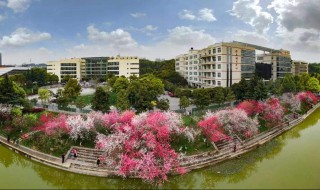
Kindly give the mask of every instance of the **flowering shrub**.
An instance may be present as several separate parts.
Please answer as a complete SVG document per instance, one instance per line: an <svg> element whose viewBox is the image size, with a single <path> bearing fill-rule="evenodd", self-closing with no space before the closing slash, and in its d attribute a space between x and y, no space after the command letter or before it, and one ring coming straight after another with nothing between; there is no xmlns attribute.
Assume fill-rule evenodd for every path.
<svg viewBox="0 0 320 190"><path fill-rule="evenodd" d="M81 115L78 115L74 116L68 116L66 120L66 126L67 128L71 139L76 140L79 138L82 139L84 139L89 132L89 131L94 129L94 123L92 118L88 117L85 120Z"/></svg>
<svg viewBox="0 0 320 190"><path fill-rule="evenodd" d="M295 112L300 111L301 109L301 100L296 96L292 93L287 93L283 94L280 98L281 101L290 111Z"/></svg>
<svg viewBox="0 0 320 190"><path fill-rule="evenodd" d="M56 117L52 116L54 115L50 113L49 114L45 114L41 115L40 119L40 123L39 126L36 127L35 130L43 131L46 135L51 136L56 134L67 133L70 131L68 130L66 122L67 116L63 114L61 114Z"/></svg>
<svg viewBox="0 0 320 190"><path fill-rule="evenodd" d="M245 111L241 109L236 108L234 109L226 110L222 110L215 113L208 112L205 117L204 121L199 122L199 125L207 136L209 137L211 141L215 142L223 139L227 139L234 135L237 135L244 138L249 137L255 134L257 134L258 130L258 121L249 117Z"/></svg>
<svg viewBox="0 0 320 190"><path fill-rule="evenodd" d="M315 95L313 93L309 92L301 92L296 95L296 96L301 102L302 103L302 107L301 111L303 111L304 112L309 110L312 106L313 105L317 103L317 99Z"/></svg>
<svg viewBox="0 0 320 190"><path fill-rule="evenodd" d="M254 116L261 113L263 111L263 107L261 102L253 100L248 100L244 101L238 104L237 108L240 109L244 110L248 115L249 116Z"/></svg>
<svg viewBox="0 0 320 190"><path fill-rule="evenodd" d="M260 115L260 119L264 120L265 122L266 127L273 127L280 124L283 120L284 116L284 109L280 103L279 99L275 98L270 98L265 102L263 104L263 111Z"/></svg>
<svg viewBox="0 0 320 190"><path fill-rule="evenodd" d="M131 112L126 112L121 115L114 112L105 115L105 121L106 127L112 126L115 132L107 136L100 134L97 136L96 143L96 148L101 149L105 151L105 156L103 159L109 167L114 167L119 170L118 174L122 176L126 176L134 174L147 181L158 181L160 182L167 179L167 175L172 169L176 169L177 172L183 172L178 163L178 154L170 147L170 135L177 134L186 135L191 140L194 138L192 134L191 130L182 127L180 115L172 112L156 112L143 113L136 116Z"/></svg>

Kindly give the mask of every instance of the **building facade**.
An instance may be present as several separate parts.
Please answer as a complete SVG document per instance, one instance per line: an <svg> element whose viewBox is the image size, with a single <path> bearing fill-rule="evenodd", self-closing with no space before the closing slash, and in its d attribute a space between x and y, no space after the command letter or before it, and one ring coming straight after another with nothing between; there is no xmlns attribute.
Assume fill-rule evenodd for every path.
<svg viewBox="0 0 320 190"><path fill-rule="evenodd" d="M132 75L137 75L135 76L139 77L139 58L137 57L125 57L117 56L115 57L110 57L108 61L108 65L107 72L115 74L117 76L124 76L128 78L129 77Z"/></svg>
<svg viewBox="0 0 320 190"><path fill-rule="evenodd" d="M286 74L291 74L292 72L292 67L291 65L292 61L290 53L290 51L280 49L282 50L277 50L270 52L258 55L257 54L256 61L257 63L270 64L271 64L271 70L272 75L270 79L275 80L279 78L284 78Z"/></svg>
<svg viewBox="0 0 320 190"><path fill-rule="evenodd" d="M85 65L85 60L78 58L73 58L69 59L66 59L58 61L49 61L47 64L47 72L50 73L57 75L59 78L60 83L62 79L67 75L68 75L73 78L78 80L79 82L82 78L81 79L82 73L82 71Z"/></svg>
<svg viewBox="0 0 320 190"><path fill-rule="evenodd" d="M47 64L47 72L54 74L58 76L60 82L66 75L70 75L71 77L76 79L79 81L86 79L86 80L93 79L104 79L108 73L112 73L117 76L121 76L130 77L131 75L135 75L139 77L139 57L125 57L117 56L115 57L96 57L78 58L66 59L58 61L49 61Z"/></svg>
<svg viewBox="0 0 320 190"><path fill-rule="evenodd" d="M187 80L189 85L193 87L201 87L199 68L200 70L200 64L201 58L200 60L201 54L201 50L194 50L192 47L187 54L183 54L176 57L175 59L175 63L176 71Z"/></svg>
<svg viewBox="0 0 320 190"><path fill-rule="evenodd" d="M292 61L292 74L295 75L299 75L304 73L308 73L308 63L303 61Z"/></svg>
<svg viewBox="0 0 320 190"><path fill-rule="evenodd" d="M200 75L201 87L207 88L208 87L215 87L219 86L226 87L231 87L232 84L237 83L243 78L249 79L254 75L255 67L255 49L251 47L243 46L243 45L231 42L232 43L218 43L208 47L202 50L200 65Z"/></svg>

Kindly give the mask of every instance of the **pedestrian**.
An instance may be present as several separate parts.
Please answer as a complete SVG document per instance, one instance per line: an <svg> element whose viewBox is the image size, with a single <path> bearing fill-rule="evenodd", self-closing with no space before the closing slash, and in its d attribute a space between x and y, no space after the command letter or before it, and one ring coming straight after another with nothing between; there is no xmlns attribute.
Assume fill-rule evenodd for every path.
<svg viewBox="0 0 320 190"><path fill-rule="evenodd" d="M65 161L65 155L64 154L60 157L62 157L62 165Z"/></svg>
<svg viewBox="0 0 320 190"><path fill-rule="evenodd" d="M8 134L7 138L7 142L10 143L10 136Z"/></svg>
<svg viewBox="0 0 320 190"><path fill-rule="evenodd" d="M237 149L237 145L235 140L234 143L233 152L236 152Z"/></svg>
<svg viewBox="0 0 320 190"><path fill-rule="evenodd" d="M77 156L77 152L75 148L72 150L72 151L74 158L75 160Z"/></svg>
<svg viewBox="0 0 320 190"><path fill-rule="evenodd" d="M99 167L100 163L100 159L98 157L97 162L97 167Z"/></svg>

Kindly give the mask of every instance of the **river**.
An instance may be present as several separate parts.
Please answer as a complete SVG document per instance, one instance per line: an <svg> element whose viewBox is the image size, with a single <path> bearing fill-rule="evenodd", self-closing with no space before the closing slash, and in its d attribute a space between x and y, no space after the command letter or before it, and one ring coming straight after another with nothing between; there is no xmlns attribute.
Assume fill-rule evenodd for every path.
<svg viewBox="0 0 320 190"><path fill-rule="evenodd" d="M153 185L144 183L140 180L134 179L110 178L104 178L94 177L70 173L49 167L35 162L25 158L0 145L0 188L47 189L60 188L87 189L89 188L104 189L108 188L113 189L143 188L176 189L211 189L215 188L219 189L226 188L230 189L241 188L297 188L301 189L310 188L319 189L320 187L320 121L320 109L318 109L303 122L292 130L284 134L253 151L242 156L241 158L228 161L208 168L202 169L180 176L175 176L169 177L169 181L161 185Z"/></svg>

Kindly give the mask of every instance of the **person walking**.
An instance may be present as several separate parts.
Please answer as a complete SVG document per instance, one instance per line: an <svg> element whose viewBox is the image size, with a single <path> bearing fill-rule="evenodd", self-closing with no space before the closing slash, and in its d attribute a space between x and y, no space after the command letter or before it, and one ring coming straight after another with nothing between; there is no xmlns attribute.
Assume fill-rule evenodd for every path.
<svg viewBox="0 0 320 190"><path fill-rule="evenodd" d="M100 162L100 158L98 158L97 161L97 167L99 167L101 160Z"/></svg>
<svg viewBox="0 0 320 190"><path fill-rule="evenodd" d="M237 148L237 144L235 139L234 142L233 152L236 152Z"/></svg>
<svg viewBox="0 0 320 190"><path fill-rule="evenodd" d="M65 155L64 154L60 157L62 157L62 165L65 161Z"/></svg>

